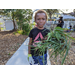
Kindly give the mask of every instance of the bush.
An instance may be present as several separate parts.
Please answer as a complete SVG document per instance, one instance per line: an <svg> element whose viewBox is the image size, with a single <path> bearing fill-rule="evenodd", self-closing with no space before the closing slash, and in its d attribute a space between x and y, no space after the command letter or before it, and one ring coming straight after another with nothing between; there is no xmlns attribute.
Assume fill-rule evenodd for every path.
<svg viewBox="0 0 75 75"><path fill-rule="evenodd" d="M25 35L28 35L31 29L29 23L24 23L22 26L23 33L21 34Z"/></svg>
<svg viewBox="0 0 75 75"><path fill-rule="evenodd" d="M17 31L12 33L15 35L18 33L21 34L23 33L23 30L17 30Z"/></svg>
<svg viewBox="0 0 75 75"><path fill-rule="evenodd" d="M18 29L16 33L18 33L24 35L29 35L29 33L35 25L37 23L33 22L35 23L30 23L30 24L27 22L25 22L21 24L21 26L22 30ZM15 33L14 32L14 34L15 34Z"/></svg>
<svg viewBox="0 0 75 75"><path fill-rule="evenodd" d="M22 25L22 27L23 33L21 34L25 35L29 35L29 33L32 29L36 23L34 22L35 23L30 23L30 24L26 22Z"/></svg>
<svg viewBox="0 0 75 75"><path fill-rule="evenodd" d="M31 29L37 24L35 22L31 23L30 22L30 27Z"/></svg>

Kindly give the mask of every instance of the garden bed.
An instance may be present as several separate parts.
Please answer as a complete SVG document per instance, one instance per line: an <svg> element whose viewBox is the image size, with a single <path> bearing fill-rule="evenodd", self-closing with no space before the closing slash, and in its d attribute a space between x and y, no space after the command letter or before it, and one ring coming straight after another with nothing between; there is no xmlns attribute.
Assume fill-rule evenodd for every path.
<svg viewBox="0 0 75 75"><path fill-rule="evenodd" d="M28 36L19 34L14 35L13 31L6 31L4 32L0 32L0 65L5 65L6 63L11 57L15 52L16 50L17 52L17 50L22 44Z"/></svg>

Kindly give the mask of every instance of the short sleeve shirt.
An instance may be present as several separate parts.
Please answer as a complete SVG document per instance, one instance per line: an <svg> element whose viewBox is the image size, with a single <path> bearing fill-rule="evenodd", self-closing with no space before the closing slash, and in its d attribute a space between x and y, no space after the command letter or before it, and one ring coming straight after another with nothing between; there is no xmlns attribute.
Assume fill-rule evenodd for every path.
<svg viewBox="0 0 75 75"><path fill-rule="evenodd" d="M32 45L34 42L38 42L42 40L41 39L45 37L48 33L49 32L51 32L49 30L45 28L41 30L36 27L37 28L32 29L29 34L29 37L32 38ZM38 56L39 54L38 50L39 51L38 49L34 54L35 49L31 48L32 49L34 50L31 50L31 54L34 55ZM46 50L45 53L47 52Z"/></svg>

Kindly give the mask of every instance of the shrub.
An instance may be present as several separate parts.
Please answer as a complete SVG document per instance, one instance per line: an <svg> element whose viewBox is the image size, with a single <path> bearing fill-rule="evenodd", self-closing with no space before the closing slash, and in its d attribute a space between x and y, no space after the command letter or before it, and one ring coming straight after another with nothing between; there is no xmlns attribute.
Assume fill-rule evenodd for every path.
<svg viewBox="0 0 75 75"><path fill-rule="evenodd" d="M21 34L26 35L30 34L29 33L31 28L30 27L29 23L24 23L22 26L23 33Z"/></svg>

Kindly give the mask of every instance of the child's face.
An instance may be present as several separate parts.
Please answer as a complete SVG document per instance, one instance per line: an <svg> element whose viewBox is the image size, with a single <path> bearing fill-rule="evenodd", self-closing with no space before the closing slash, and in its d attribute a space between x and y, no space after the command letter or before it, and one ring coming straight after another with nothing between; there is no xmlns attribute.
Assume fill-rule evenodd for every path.
<svg viewBox="0 0 75 75"><path fill-rule="evenodd" d="M43 27L45 24L47 19L46 18L46 17L45 13L37 13L35 22L36 22L38 27L40 28L44 28Z"/></svg>

